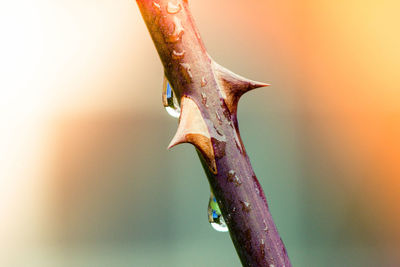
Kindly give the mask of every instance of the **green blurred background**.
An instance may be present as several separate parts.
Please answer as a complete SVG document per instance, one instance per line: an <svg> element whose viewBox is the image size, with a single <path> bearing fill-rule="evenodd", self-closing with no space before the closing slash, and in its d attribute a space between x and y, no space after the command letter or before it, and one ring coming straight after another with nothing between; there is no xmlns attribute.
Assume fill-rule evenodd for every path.
<svg viewBox="0 0 400 267"><path fill-rule="evenodd" d="M135 2L103 0L71 1L26 0L1 4L1 26L7 38L1 45L2 66L0 160L0 266L241 266L228 234L214 231L207 221L208 183L193 147L189 145L178 146L170 151L165 150L177 127L177 120L168 116L161 105L162 66ZM242 137L255 171L265 192L274 218L294 266L400 266L400 228L400 163L400 101L398 73L400 67L398 1L263 1L191 0L190 6L210 55L220 64L245 77L271 83L270 87L253 91L243 97L239 107L239 121Z"/></svg>

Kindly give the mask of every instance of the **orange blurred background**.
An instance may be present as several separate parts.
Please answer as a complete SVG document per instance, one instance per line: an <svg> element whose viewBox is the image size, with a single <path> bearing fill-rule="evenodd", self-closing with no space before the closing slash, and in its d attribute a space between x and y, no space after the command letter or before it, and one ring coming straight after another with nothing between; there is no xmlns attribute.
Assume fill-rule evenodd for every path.
<svg viewBox="0 0 400 267"><path fill-rule="evenodd" d="M171 151L165 149L176 129L176 120L168 116L161 104L162 67L135 1L76 1L23 0L0 3L0 71L0 266L241 266L228 235L214 232L207 222L208 185L193 148L188 145L179 146ZM210 55L220 64L243 76L271 83L270 87L249 93L240 103L239 118L242 136L252 163L269 200L271 209L294 266L394 266L399 264L400 226L400 47L398 1L324 1L231 1L191 0L190 6Z"/></svg>

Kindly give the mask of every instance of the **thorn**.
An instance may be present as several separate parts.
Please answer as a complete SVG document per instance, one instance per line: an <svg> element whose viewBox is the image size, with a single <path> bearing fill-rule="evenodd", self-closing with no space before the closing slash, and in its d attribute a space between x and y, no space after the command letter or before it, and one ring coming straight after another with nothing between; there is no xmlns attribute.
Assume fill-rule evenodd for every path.
<svg viewBox="0 0 400 267"><path fill-rule="evenodd" d="M191 99L187 97L183 97L181 103L181 114L179 123L177 131L175 135L167 148L171 148L176 145L183 143L188 143L189 141L186 136L189 134L199 134L204 136L210 139L210 134L199 109L196 103Z"/></svg>
<svg viewBox="0 0 400 267"><path fill-rule="evenodd" d="M178 130L168 146L167 149L169 149L179 144L187 142L187 141L184 135L182 135L178 127Z"/></svg>
<svg viewBox="0 0 400 267"><path fill-rule="evenodd" d="M213 66L218 83L221 89L221 92L226 101L228 107L231 113L236 112L239 99L243 94L249 91L257 88L269 86L269 84L261 82L251 80L236 74L222 66L213 61Z"/></svg>
<svg viewBox="0 0 400 267"><path fill-rule="evenodd" d="M213 173L216 173L216 166L213 146L212 145L210 135L206 124L196 103L191 99L187 97L183 97L181 103L181 113L180 120L177 131L175 135L167 148L169 149L179 144L184 143L191 143L201 152Z"/></svg>

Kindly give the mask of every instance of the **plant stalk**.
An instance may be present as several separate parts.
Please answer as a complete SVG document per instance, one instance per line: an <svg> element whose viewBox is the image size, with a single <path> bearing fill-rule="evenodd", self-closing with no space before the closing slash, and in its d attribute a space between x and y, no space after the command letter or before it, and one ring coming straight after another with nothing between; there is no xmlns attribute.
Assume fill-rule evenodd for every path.
<svg viewBox="0 0 400 267"><path fill-rule="evenodd" d="M181 113L177 132L169 147L182 143L190 143L195 146L211 186L229 230L230 235L243 266L267 266L271 267L284 266L291 266L286 250L271 216L264 193L255 175L240 137L237 119L237 106L240 96L246 92L255 88L267 86L267 84L250 80L237 75L215 63L207 53L189 9L187 1L183 0L136 0L162 62L166 76L172 86L181 106Z"/></svg>

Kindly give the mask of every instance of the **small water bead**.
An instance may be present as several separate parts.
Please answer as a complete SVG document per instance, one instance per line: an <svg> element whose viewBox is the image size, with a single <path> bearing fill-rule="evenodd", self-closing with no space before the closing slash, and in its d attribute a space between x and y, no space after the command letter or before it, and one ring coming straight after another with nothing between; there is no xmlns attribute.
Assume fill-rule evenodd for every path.
<svg viewBox="0 0 400 267"><path fill-rule="evenodd" d="M172 54L172 58L175 59L175 60L184 58L185 52L184 50L180 52L178 52L174 50L173 50Z"/></svg>
<svg viewBox="0 0 400 267"><path fill-rule="evenodd" d="M216 199L212 192L211 194L208 205L208 219L210 224L216 231L223 232L227 232L228 228L223 217Z"/></svg>
<svg viewBox="0 0 400 267"><path fill-rule="evenodd" d="M167 12L170 14L174 14L178 13L181 9L181 5L179 3L177 4L171 3L173 2L168 2L167 7Z"/></svg>
<svg viewBox="0 0 400 267"><path fill-rule="evenodd" d="M152 3L154 8L159 12L161 9L160 4L155 2Z"/></svg>
<svg viewBox="0 0 400 267"><path fill-rule="evenodd" d="M238 177L237 176L234 170L230 170L228 173L228 174L227 178L229 182L231 182L235 184L235 186L240 186L242 183Z"/></svg>
<svg viewBox="0 0 400 267"><path fill-rule="evenodd" d="M201 81L201 87L203 87L207 85L207 81L204 76L203 78L202 76Z"/></svg>
<svg viewBox="0 0 400 267"><path fill-rule="evenodd" d="M221 117L217 111L215 112L216 116L217 120L218 120L219 124L222 124L222 120Z"/></svg>
<svg viewBox="0 0 400 267"><path fill-rule="evenodd" d="M243 154L243 148L241 144L239 139L238 134L235 134L235 142L236 146L241 154Z"/></svg>
<svg viewBox="0 0 400 267"><path fill-rule="evenodd" d="M257 186L256 185L255 190L257 195L260 195L260 192Z"/></svg>
<svg viewBox="0 0 400 267"><path fill-rule="evenodd" d="M173 89L168 80L164 75L164 77L162 96L163 104L168 114L172 116L172 117L179 118L181 110L179 105L178 100L175 95Z"/></svg>
<svg viewBox="0 0 400 267"><path fill-rule="evenodd" d="M180 63L180 65L183 69L183 73L185 78L188 84L189 83L192 81L193 76L191 70L190 64L186 63Z"/></svg>
<svg viewBox="0 0 400 267"><path fill-rule="evenodd" d="M245 201L241 201L242 206L242 210L246 212L250 212L251 210L251 205L250 203Z"/></svg>
<svg viewBox="0 0 400 267"><path fill-rule="evenodd" d="M174 43L180 40L184 32L184 29L182 25L181 21L178 17L174 16L173 18L174 26L174 30L172 34L166 39L167 42Z"/></svg>
<svg viewBox="0 0 400 267"><path fill-rule="evenodd" d="M267 232L269 230L267 224L265 220L263 220L264 226L265 226L263 230Z"/></svg>
<svg viewBox="0 0 400 267"><path fill-rule="evenodd" d="M265 243L264 239L261 239L260 250L262 257L265 257Z"/></svg>
<svg viewBox="0 0 400 267"><path fill-rule="evenodd" d="M207 97L206 93L202 92L201 94L202 100L202 104L206 106L207 107L208 107L207 102Z"/></svg>

